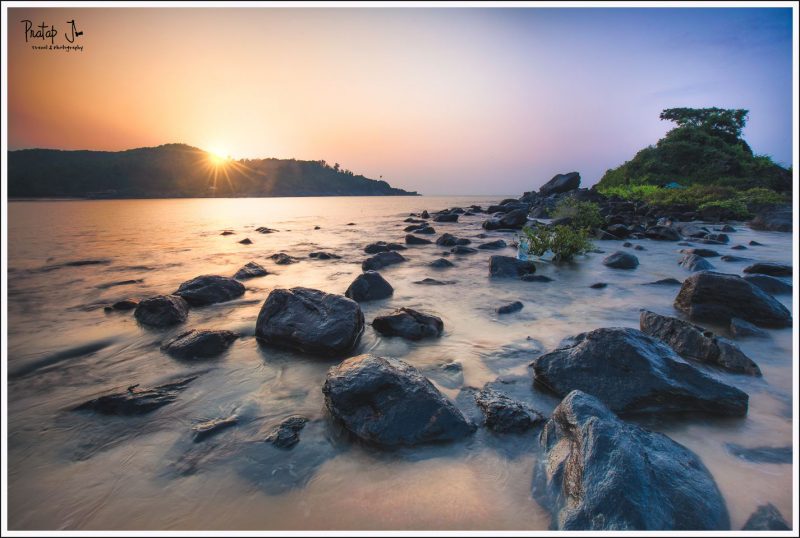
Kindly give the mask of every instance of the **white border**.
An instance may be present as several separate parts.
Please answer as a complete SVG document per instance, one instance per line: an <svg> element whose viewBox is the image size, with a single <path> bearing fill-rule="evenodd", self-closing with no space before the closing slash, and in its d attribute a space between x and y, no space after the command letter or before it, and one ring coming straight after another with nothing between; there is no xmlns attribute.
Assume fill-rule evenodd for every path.
<svg viewBox="0 0 800 538"><path fill-rule="evenodd" d="M2 305L0 325L2 329L2 426L2 503L0 515L0 530L3 536L97 536L172 536L176 537L203 536L466 536L586 536L587 532L555 531L329 531L57 531L8 531L7 421L8 397L7 385L8 335L7 281L8 255L8 195L7 188L8 114L8 46L8 8L84 7L89 8L113 7L190 8L204 7L209 8L262 7L294 8L331 7L415 8L436 7L448 8L459 7L509 8L516 7L604 8L613 7L636 8L702 7L706 8L781 7L793 9L793 130L795 137L793 141L793 265L794 269L793 304L793 422L794 442L793 459L793 500L792 531L758 533L759 536L798 536L798 460L798 413L798 322L798 265L798 166L799 158L797 134L800 130L798 118L798 15L800 11L796 2L776 1L727 2L723 1L695 2L666 1L662 2L625 1L517 2L501 1L447 2L443 1L331 2L312 1L298 2L279 1L271 2L212 1L116 2L107 1L41 2L8 1L2 3L2 94L2 212L2 274L0 280L2 291ZM592 535L603 536L724 536L753 536L751 531L680 531L625 532L597 531Z"/></svg>

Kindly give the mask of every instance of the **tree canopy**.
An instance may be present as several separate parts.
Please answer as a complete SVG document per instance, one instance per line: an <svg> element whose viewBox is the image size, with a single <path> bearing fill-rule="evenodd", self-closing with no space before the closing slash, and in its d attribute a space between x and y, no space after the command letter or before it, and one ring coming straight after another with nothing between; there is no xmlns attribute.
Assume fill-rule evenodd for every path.
<svg viewBox="0 0 800 538"><path fill-rule="evenodd" d="M720 132L740 139L742 130L746 122L749 111L745 109L723 109L715 107L711 108L672 108L663 110L660 115L661 120L673 121L680 127L692 126Z"/></svg>

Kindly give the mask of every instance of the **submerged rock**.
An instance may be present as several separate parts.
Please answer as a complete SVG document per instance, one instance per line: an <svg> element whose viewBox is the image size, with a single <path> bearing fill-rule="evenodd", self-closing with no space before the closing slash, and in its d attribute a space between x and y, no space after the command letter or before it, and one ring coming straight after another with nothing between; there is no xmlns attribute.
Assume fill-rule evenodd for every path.
<svg viewBox="0 0 800 538"><path fill-rule="evenodd" d="M315 252L310 252L309 257L313 259L323 260L336 259L341 259L341 256L336 254L322 251Z"/></svg>
<svg viewBox="0 0 800 538"><path fill-rule="evenodd" d="M458 245L466 245L471 243L470 239L463 238L459 238L449 233L445 233L436 240L436 245L450 247Z"/></svg>
<svg viewBox="0 0 800 538"><path fill-rule="evenodd" d="M662 279L652 282L646 283L646 285L650 285L669 286L675 285L680 286L682 282L674 278L666 278Z"/></svg>
<svg viewBox="0 0 800 538"><path fill-rule="evenodd" d="M750 259L751 258L742 257L731 255L724 255L719 258L723 261L728 262L740 262L749 261Z"/></svg>
<svg viewBox="0 0 800 538"><path fill-rule="evenodd" d="M507 314L516 312L521 310L524 306L522 302L518 301L513 302L499 307L495 310L499 314Z"/></svg>
<svg viewBox="0 0 800 538"><path fill-rule="evenodd" d="M325 403L332 416L343 424L346 429L364 441L387 447L408 446L424 443L450 441L462 438L474 432L475 426L467 420L461 412L412 366L400 360L369 355L361 355L346 360L329 370L322 390L325 397Z"/></svg>
<svg viewBox="0 0 800 538"><path fill-rule="evenodd" d="M607 283L603 282L598 282L589 286L590 288L595 289L603 289L607 287L608 285Z"/></svg>
<svg viewBox="0 0 800 538"><path fill-rule="evenodd" d="M231 300L243 295L245 291L244 285L232 278L215 275L202 275L181 284L175 294L182 297L192 306L203 306Z"/></svg>
<svg viewBox="0 0 800 538"><path fill-rule="evenodd" d="M183 298L176 295L159 296L151 297L140 302L134 312L134 316L140 323L155 327L165 327L184 322L188 316L189 305Z"/></svg>
<svg viewBox="0 0 800 538"><path fill-rule="evenodd" d="M450 251L457 255L462 255L473 254L478 252L478 250L474 248L462 245L457 245L452 247Z"/></svg>
<svg viewBox="0 0 800 538"><path fill-rule="evenodd" d="M114 302L111 306L105 307L105 310L110 311L126 311L134 309L139 305L139 301L137 300L129 298Z"/></svg>
<svg viewBox="0 0 800 538"><path fill-rule="evenodd" d="M128 387L126 391L102 396L88 401L75 408L77 410L89 410L108 415L121 415L125 416L146 414L155 410L176 400L179 394L185 387L199 376L191 376L177 381L146 389L139 389L138 384Z"/></svg>
<svg viewBox="0 0 800 538"><path fill-rule="evenodd" d="M218 418L199 423L192 427L193 437L193 441L196 443L204 440L220 432L237 424L239 418L235 415L223 418Z"/></svg>
<svg viewBox="0 0 800 538"><path fill-rule="evenodd" d="M436 337L440 336L443 330L443 322L439 317L422 313L409 308L400 308L391 314L376 317L372 323L373 328L385 336L399 336L413 340L419 340L426 337Z"/></svg>
<svg viewBox="0 0 800 538"><path fill-rule="evenodd" d="M638 258L634 255L622 251L618 251L603 259L602 264L608 267L619 269L635 269L639 264Z"/></svg>
<svg viewBox="0 0 800 538"><path fill-rule="evenodd" d="M786 276L790 277L794 274L790 265L775 263L759 262L751 265L743 269L743 273L752 273L773 276Z"/></svg>
<svg viewBox="0 0 800 538"><path fill-rule="evenodd" d="M742 530L769 531L786 531L791 530L791 528L779 511L773 504L767 503L758 507L751 515L743 526Z"/></svg>
<svg viewBox="0 0 800 538"><path fill-rule="evenodd" d="M196 330L192 329L179 335L161 346L161 350L174 357L185 359L202 358L209 358L214 357L224 352L239 337L236 333L225 330Z"/></svg>
<svg viewBox="0 0 800 538"><path fill-rule="evenodd" d="M488 428L498 433L520 433L528 430L538 423L544 421L545 417L527 404L513 399L489 387L485 386L475 397L475 401L485 416L485 423Z"/></svg>
<svg viewBox="0 0 800 538"><path fill-rule="evenodd" d="M502 239L497 240L488 242L478 245L477 248L483 250L496 250L505 248L509 245Z"/></svg>
<svg viewBox="0 0 800 538"><path fill-rule="evenodd" d="M345 292L345 296L358 302L377 300L388 298L393 294L393 288L377 271L367 271L357 276Z"/></svg>
<svg viewBox="0 0 800 538"><path fill-rule="evenodd" d="M384 252L400 250L406 250L406 247L398 243L389 243L382 241L377 242L368 244L364 249L364 252L368 254L376 254L380 252Z"/></svg>
<svg viewBox="0 0 800 538"><path fill-rule="evenodd" d="M686 254L679 260L678 264L691 271L702 271L713 270L714 266L703 257L695 254Z"/></svg>
<svg viewBox="0 0 800 538"><path fill-rule="evenodd" d="M730 331L735 338L754 337L764 338L769 336L767 332L744 320L737 318L731 318Z"/></svg>
<svg viewBox="0 0 800 538"><path fill-rule="evenodd" d="M520 277L524 275L535 273L536 268L534 263L529 261L523 261L513 257L494 255L490 257L490 277Z"/></svg>
<svg viewBox="0 0 800 538"><path fill-rule="evenodd" d="M233 278L241 280L253 278L267 275L268 271L260 265L256 263L251 261L246 264L242 267L235 273Z"/></svg>
<svg viewBox="0 0 800 538"><path fill-rule="evenodd" d="M362 270L366 271L369 270L377 270L387 266L407 261L407 258L392 250L393 251L380 252L362 262Z"/></svg>
<svg viewBox="0 0 800 538"><path fill-rule="evenodd" d="M432 241L416 236L412 234L407 234L405 237L406 244L415 245L432 244Z"/></svg>
<svg viewBox="0 0 800 538"><path fill-rule="evenodd" d="M640 315L640 327L643 332L660 340L668 345L682 357L686 359L711 365L736 373L757 376L762 376L759 367L734 344L717 337L711 332L685 321L643 310Z"/></svg>
<svg viewBox="0 0 800 538"><path fill-rule="evenodd" d="M308 421L307 418L300 416L290 416L284 420L270 431L264 441L270 443L278 448L285 449L289 449L295 446L299 441L299 433L305 426Z"/></svg>
<svg viewBox="0 0 800 538"><path fill-rule="evenodd" d="M553 513L551 528L561 530L725 530L731 527L725 502L712 476L696 454L668 437L622 421L596 398L578 390L569 393L556 408L538 438L546 456L534 469L533 497Z"/></svg>
<svg viewBox="0 0 800 538"><path fill-rule="evenodd" d="M460 214L454 213L444 213L442 214L436 215L433 219L434 222L457 222Z"/></svg>
<svg viewBox="0 0 800 538"><path fill-rule="evenodd" d="M238 241L238 243L246 245L249 245L253 243L251 239L247 238L241 239L243 240Z"/></svg>
<svg viewBox="0 0 800 538"><path fill-rule="evenodd" d="M433 285L437 286L446 285L451 285L456 283L456 281L446 280L448 281L442 281L431 278L426 278L421 280L412 282L415 284L422 285Z"/></svg>
<svg viewBox="0 0 800 538"><path fill-rule="evenodd" d="M446 268L452 267L455 265L448 260L444 258L439 258L433 261L428 264L428 266L441 269Z"/></svg>
<svg viewBox="0 0 800 538"><path fill-rule="evenodd" d="M262 226L255 229L255 231L264 234L266 234L278 232L278 230L265 227Z"/></svg>
<svg viewBox="0 0 800 538"><path fill-rule="evenodd" d="M553 281L553 279L544 275L525 274L520 277L520 280L527 282L549 282Z"/></svg>
<svg viewBox="0 0 800 538"><path fill-rule="evenodd" d="M792 446L778 447L771 447L765 446L749 448L733 443L726 443L726 447L730 453L742 459L756 463L783 464L791 464L793 459L793 451Z"/></svg>
<svg viewBox="0 0 800 538"><path fill-rule="evenodd" d="M699 272L691 275L683 283L680 291L674 300L674 306L693 320L708 321L719 324L729 323L731 318L737 317L760 326L787 327L792 325L790 312L775 299L756 286L738 276L713 272Z"/></svg>
<svg viewBox="0 0 800 538"><path fill-rule="evenodd" d="M256 325L256 337L270 344L303 352L322 355L340 355L350 352L356 347L364 329L364 316L357 302L340 295L329 294L318 290L301 287L288 289L276 289L271 292L260 310Z"/></svg>
<svg viewBox="0 0 800 538"><path fill-rule="evenodd" d="M743 276L746 281L756 286L769 294L791 294L793 289L791 284L784 281L778 278L762 274L747 274Z"/></svg>
<svg viewBox="0 0 800 538"><path fill-rule="evenodd" d="M271 254L270 258L273 260L275 264L280 265L287 265L296 263L300 260L287 254L282 252L279 253Z"/></svg>
<svg viewBox="0 0 800 538"><path fill-rule="evenodd" d="M702 257L718 257L720 256L719 252L710 249L698 248L689 248L683 249L680 252L684 254L692 255L693 254Z"/></svg>
<svg viewBox="0 0 800 538"><path fill-rule="evenodd" d="M602 328L575 336L570 345L542 355L531 363L536 384L563 396L574 390L580 390L596 396L613 411L627 414L699 411L728 416L743 416L747 413L748 395L738 389L718 381L693 367L662 342L637 330L628 328Z"/></svg>

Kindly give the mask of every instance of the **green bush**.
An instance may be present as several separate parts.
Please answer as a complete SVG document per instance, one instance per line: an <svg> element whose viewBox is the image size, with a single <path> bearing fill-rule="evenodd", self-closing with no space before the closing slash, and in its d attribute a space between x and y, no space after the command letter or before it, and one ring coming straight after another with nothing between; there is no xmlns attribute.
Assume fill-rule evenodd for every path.
<svg viewBox="0 0 800 538"><path fill-rule="evenodd" d="M523 230L528 242L528 253L540 257L549 251L553 253L553 262L569 262L577 255L582 254L594 247L588 236L588 228L574 228L567 226L560 225L553 227L539 226L532 228L526 226Z"/></svg>
<svg viewBox="0 0 800 538"><path fill-rule="evenodd" d="M717 208L723 213L730 214L733 219L743 220L749 218L752 216L748 209L746 204L742 200L736 199L729 199L731 200L714 201L703 203L697 208L701 211L706 211Z"/></svg>
<svg viewBox="0 0 800 538"><path fill-rule="evenodd" d="M599 206L595 203L587 201L578 201L571 197L560 200L556 206L552 215L554 219L567 217L571 219L571 227L581 229L589 229L596 228L602 225L604 220L600 212Z"/></svg>

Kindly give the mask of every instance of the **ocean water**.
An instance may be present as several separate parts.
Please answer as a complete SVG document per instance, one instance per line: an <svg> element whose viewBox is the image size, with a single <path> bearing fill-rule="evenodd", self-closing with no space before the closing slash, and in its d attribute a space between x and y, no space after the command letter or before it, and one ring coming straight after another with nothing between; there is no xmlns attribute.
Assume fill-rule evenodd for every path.
<svg viewBox="0 0 800 538"><path fill-rule="evenodd" d="M321 390L327 369L338 362L266 347L254 339L256 315L271 289L304 286L342 294L360 270L364 245L379 240L402 242L408 213L474 204L485 207L503 196L58 201L9 203L8 327L9 527L13 529L517 529L547 529L550 515L531 498L530 485L538 452L536 431L521 435L494 435L482 428L462 442L386 451L356 443L327 417ZM679 246L672 242L634 241L641 264L635 271L612 270L600 264L605 254L622 249L620 242L595 241L604 254L590 254L562 267L540 261L536 272L555 279L548 283L488 279L488 257L493 254L515 255L515 248L449 257L457 266L440 271L425 266L448 250L435 245L413 246L403 253L410 261L380 271L396 290L391 299L361 304L368 325L356 352L401 358L421 370L447 396L464 405L463 389L501 380L500 389L550 414L559 399L532 387L528 363L566 337L603 326L638 327L640 308L676 316L672 303L678 288L641 285L667 276L683 280L689 273L677 265ZM763 379L704 370L750 394L750 409L746 418L676 417L641 420L648 428L663 432L697 453L712 473L727 502L734 530L740 527L757 506L770 501L791 519L792 464L754 463L733 455L725 445L786 447L792 445L792 331L769 330L770 338L740 340L741 348L762 367ZM202 274L231 275L249 260L262 264L271 274L244 282L248 291L239 300L191 310L187 322L165 331L138 326L131 312L105 313L103 306L128 297L139 299L174 291L181 282ZM199 375L173 403L140 417L109 417L71 410L108 389L152 385L190 373ZM243 334L221 358L194 362L178 361L159 351L163 341L190 328L230 329ZM442 317L445 328L442 338L417 342L381 337L368 324L376 316L403 305ZM759 260L791 263L791 234L759 232L737 225L730 244L714 249ZM279 450L263 441L268 429L293 413L311 419L293 450ZM458 223L432 223L436 230L479 242L502 238L510 242L515 235L496 231L479 240L484 215L461 217ZM191 426L201 420L237 414L240 424L200 443L192 442ZM521 312L498 318L493 309L515 299L525 303ZM739 274L747 262L727 263L713 258L717 270ZM283 251L301 260L281 267L267 257ZM442 364L460 362L464 380L444 374ZM319 249L342 256L337 260L314 260L307 255ZM425 277L455 282L441 287L414 284ZM730 246L755 239L765 245L732 252ZM279 230L269 235L253 231L260 225ZM605 289L590 289L594 282L608 282ZM89 265L69 265L87 259L101 262ZM790 295L777 298L791 310ZM238 244L247 236L254 244ZM711 327L724 336L725 327Z"/></svg>

